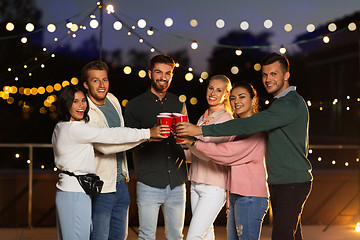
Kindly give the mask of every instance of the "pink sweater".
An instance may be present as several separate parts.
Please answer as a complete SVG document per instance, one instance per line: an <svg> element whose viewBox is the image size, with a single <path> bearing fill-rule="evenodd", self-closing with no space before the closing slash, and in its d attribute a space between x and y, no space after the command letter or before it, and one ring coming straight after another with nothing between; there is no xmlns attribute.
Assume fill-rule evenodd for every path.
<svg viewBox="0 0 360 240"><path fill-rule="evenodd" d="M269 197L267 182L266 183L267 177L265 166L266 136L264 132L260 132L245 137L245 138L239 140L235 139L233 142L219 143L209 143L198 141L196 148L199 153L204 153L215 162L227 166L231 166L230 175L229 189L231 193L233 193L245 196L265 197ZM195 147L191 147L192 151Z"/></svg>
<svg viewBox="0 0 360 240"><path fill-rule="evenodd" d="M191 159L191 164L189 177L191 181L204 184L216 186L226 189L228 167L221 165L217 164L212 161L208 161L208 157L194 148L191 148L191 155L189 151L186 152L187 161ZM217 115L212 119L211 119L207 125L213 124L220 123L233 119L230 113L226 112ZM205 142L213 142L217 143L230 141L234 138L233 136L221 137L208 137L198 136L197 138Z"/></svg>

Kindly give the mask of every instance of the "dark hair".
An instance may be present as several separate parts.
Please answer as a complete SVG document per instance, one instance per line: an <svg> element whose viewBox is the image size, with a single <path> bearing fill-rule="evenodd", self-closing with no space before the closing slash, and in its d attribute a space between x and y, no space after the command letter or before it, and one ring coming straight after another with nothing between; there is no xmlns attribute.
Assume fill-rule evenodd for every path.
<svg viewBox="0 0 360 240"><path fill-rule="evenodd" d="M261 66L268 65L278 61L281 65L284 72L289 72L290 68L290 65L288 59L283 55L279 54L275 52L272 53L264 57L261 62Z"/></svg>
<svg viewBox="0 0 360 240"><path fill-rule="evenodd" d="M233 90L239 87L241 87L247 90L250 95L251 100L252 99L256 97L257 97L257 92L253 86L249 83L241 81L234 84L233 88L232 88L230 93L232 93ZM259 109L258 98L253 106L253 109L254 113L260 112L259 111Z"/></svg>
<svg viewBox="0 0 360 240"><path fill-rule="evenodd" d="M74 100L75 94L75 93L80 91L84 93L85 99L86 97L87 106L84 112L84 116L83 120L86 122L90 121L89 120L88 112L89 110L89 103L84 88L79 85L69 85L65 87L64 87L60 93L57 102L56 117L57 121L70 121L71 116L69 111L72 106Z"/></svg>
<svg viewBox="0 0 360 240"><path fill-rule="evenodd" d="M101 61L93 61L88 63L82 68L81 75L81 81L83 82L87 82L88 78L88 71L91 70L105 70L108 74L109 70L109 69L106 63Z"/></svg>
<svg viewBox="0 0 360 240"><path fill-rule="evenodd" d="M175 62L174 61L170 56L166 55L157 55L153 57L150 61L150 70L152 71L156 63L161 63L170 65L172 68L173 70L175 66Z"/></svg>

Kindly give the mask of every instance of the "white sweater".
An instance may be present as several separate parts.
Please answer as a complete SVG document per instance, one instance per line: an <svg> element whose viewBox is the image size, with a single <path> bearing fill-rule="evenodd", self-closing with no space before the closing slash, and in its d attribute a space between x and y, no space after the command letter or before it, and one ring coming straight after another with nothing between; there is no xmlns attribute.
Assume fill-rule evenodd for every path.
<svg viewBox="0 0 360 240"><path fill-rule="evenodd" d="M60 122L55 126L52 137L52 142L55 160L55 164L59 170L65 170L79 174L95 173L95 164L93 143L120 144L130 142L136 142L141 140L150 138L150 129L114 128L101 128L88 125L79 121L70 121L68 122ZM59 176L59 181L56 185L58 189L65 191L78 192L84 192L76 178L60 173Z"/></svg>

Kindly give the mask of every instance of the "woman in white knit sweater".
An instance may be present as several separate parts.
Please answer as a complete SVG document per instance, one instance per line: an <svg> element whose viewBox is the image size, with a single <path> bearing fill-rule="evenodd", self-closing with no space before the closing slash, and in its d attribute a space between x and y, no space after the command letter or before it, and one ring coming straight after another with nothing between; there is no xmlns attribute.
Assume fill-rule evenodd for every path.
<svg viewBox="0 0 360 240"><path fill-rule="evenodd" d="M76 175L82 175L95 172L95 164L93 143L116 144L123 144L143 141L150 138L163 138L161 134L170 130L166 127L160 126L149 129L113 128L100 128L88 125L85 122L89 121L88 113L89 107L84 90L78 86L68 86L63 89L58 98L57 116L58 122L53 132L52 141L56 167L61 170L72 172ZM60 173L58 182L56 185L58 189L56 195L57 225L57 229L58 239L65 240L82 240L89 239L90 234L91 216L91 200L90 196L86 194L80 185L76 177ZM135 144L129 144L130 149Z"/></svg>

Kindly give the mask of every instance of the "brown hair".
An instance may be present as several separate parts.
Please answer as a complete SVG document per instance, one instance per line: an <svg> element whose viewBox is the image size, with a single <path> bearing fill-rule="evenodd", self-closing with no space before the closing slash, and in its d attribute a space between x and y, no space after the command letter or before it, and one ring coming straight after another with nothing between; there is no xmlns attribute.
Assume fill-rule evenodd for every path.
<svg viewBox="0 0 360 240"><path fill-rule="evenodd" d="M82 68L81 75L81 81L83 82L87 82L88 78L88 71L91 70L105 70L107 73L108 75L109 69L106 63L101 61L93 61L88 63Z"/></svg>
<svg viewBox="0 0 360 240"><path fill-rule="evenodd" d="M251 100L252 99L256 98L256 101L254 105L253 106L253 112L255 113L259 112L259 107L257 95L257 92L253 86L249 83L241 81L234 84L233 88L232 88L230 93L232 93L233 90L239 87L241 87L247 90L250 95ZM237 118L239 117L233 112L234 117Z"/></svg>
<svg viewBox="0 0 360 240"><path fill-rule="evenodd" d="M279 62L284 72L284 73L289 72L290 68L290 65L288 59L283 55L279 54L275 52L272 53L264 57L261 62L261 66L268 65L269 65L275 62Z"/></svg>
<svg viewBox="0 0 360 240"><path fill-rule="evenodd" d="M150 71L152 71L155 65L155 64L160 63L167 64L171 66L173 70L175 66L175 62L170 56L166 55L157 55L153 57L150 61Z"/></svg>

